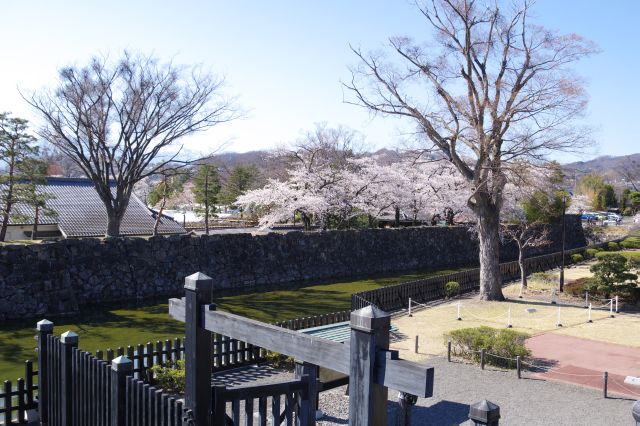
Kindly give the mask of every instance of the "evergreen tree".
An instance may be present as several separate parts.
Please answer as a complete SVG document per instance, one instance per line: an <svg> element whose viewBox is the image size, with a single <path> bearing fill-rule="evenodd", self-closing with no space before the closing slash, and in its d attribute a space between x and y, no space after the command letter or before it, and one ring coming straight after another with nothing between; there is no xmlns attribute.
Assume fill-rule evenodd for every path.
<svg viewBox="0 0 640 426"><path fill-rule="evenodd" d="M38 155L38 148L35 144L36 139L27 132L28 127L27 120L11 116L7 113L0 113L0 212L2 223L0 229L0 242L5 240L7 229L14 205L23 199L28 189L25 183L29 178L26 167L31 159Z"/></svg>
<svg viewBox="0 0 640 426"><path fill-rule="evenodd" d="M219 195L221 187L218 170L216 166L210 164L206 164L198 167L196 175L194 179L193 194L194 192L196 202L204 206L203 212L205 219L205 231L208 236L209 233L209 219L212 214L215 213L215 206L219 201Z"/></svg>

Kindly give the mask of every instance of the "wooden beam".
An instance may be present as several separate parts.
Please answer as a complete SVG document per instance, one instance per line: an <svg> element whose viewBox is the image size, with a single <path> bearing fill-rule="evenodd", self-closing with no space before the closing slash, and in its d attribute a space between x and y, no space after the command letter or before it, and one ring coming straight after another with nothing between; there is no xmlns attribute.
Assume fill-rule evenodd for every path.
<svg viewBox="0 0 640 426"><path fill-rule="evenodd" d="M270 350L292 357L299 361L303 361L333 370L343 374L349 375L350 351L349 342L340 343L290 330L225 312L210 310L204 305L202 312L202 322L207 330L225 335ZM390 388L422 397L432 397L434 368L406 360L393 360L378 356L376 362L377 371L376 382ZM185 322L185 301L180 299L169 299L169 313L172 318ZM378 366L383 362L381 358L385 358L385 369Z"/></svg>

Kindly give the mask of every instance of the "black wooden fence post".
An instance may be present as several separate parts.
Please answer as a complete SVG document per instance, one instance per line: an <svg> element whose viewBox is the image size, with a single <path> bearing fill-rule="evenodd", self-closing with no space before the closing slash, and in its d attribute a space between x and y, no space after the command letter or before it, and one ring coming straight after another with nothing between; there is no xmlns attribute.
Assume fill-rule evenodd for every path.
<svg viewBox="0 0 640 426"><path fill-rule="evenodd" d="M133 364L131 360L125 356L119 356L112 360L111 365L111 426L125 426L126 422L126 377L133 374Z"/></svg>
<svg viewBox="0 0 640 426"><path fill-rule="evenodd" d="M49 421L48 417L49 389L49 385L47 377L48 370L47 357L47 336L52 334L54 325L51 321L44 319L38 322L37 321L38 341L38 409L41 425L47 426Z"/></svg>
<svg viewBox="0 0 640 426"><path fill-rule="evenodd" d="M390 315L375 306L371 305L351 313L350 364L349 401L349 425L364 425L387 426L387 407L388 391L386 387L375 383L375 371L376 353L380 350L388 350L389 346Z"/></svg>
<svg viewBox="0 0 640 426"><path fill-rule="evenodd" d="M185 372L186 376L185 397L185 406L194 412L195 424L202 426L210 425L212 408L212 392L211 381L213 352L212 337L210 332L205 329L202 319L202 307L211 304L213 283L211 278L204 274L198 272L185 278L185 287L186 292L185 305Z"/></svg>
<svg viewBox="0 0 640 426"><path fill-rule="evenodd" d="M60 375L61 383L60 408L61 406L61 425L72 425L72 354L73 348L78 348L78 335L72 331L67 331L61 335L60 341L62 345L62 358L61 362L62 370Z"/></svg>
<svg viewBox="0 0 640 426"><path fill-rule="evenodd" d="M305 362L300 363L296 362L295 367L295 376L299 379L305 376L308 378L308 391L306 400L301 396L305 393L301 393L300 401L299 401L301 409L301 424L311 426L316 425L316 412L318 408L318 384L319 366Z"/></svg>

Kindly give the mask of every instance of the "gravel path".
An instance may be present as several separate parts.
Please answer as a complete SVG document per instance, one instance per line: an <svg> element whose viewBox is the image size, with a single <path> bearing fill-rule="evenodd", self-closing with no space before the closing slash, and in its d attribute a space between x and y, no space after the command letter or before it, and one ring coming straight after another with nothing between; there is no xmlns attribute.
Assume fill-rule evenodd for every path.
<svg viewBox="0 0 640 426"><path fill-rule="evenodd" d="M628 399L611 397L605 400L600 391L562 383L529 378L517 380L513 371L502 371L488 367L483 372L478 366L457 362L448 363L444 358L433 358L424 362L435 367L434 397L425 399L420 398L413 410L413 425L428 425L439 426L468 425L469 404L488 399L501 407L501 424L512 426L578 426L621 425L632 424L631 407L635 401ZM318 426L341 424L348 424L348 400L344 387L325 392L320 395L320 408L326 415L318 422ZM264 366L246 373L238 372L241 384L248 384L249 377L259 377L258 383L262 384L292 379L292 374L270 370L266 373L260 371ZM397 392L389 390L389 422L394 423Z"/></svg>
<svg viewBox="0 0 640 426"><path fill-rule="evenodd" d="M501 409L501 424L512 426L532 426L621 425L632 424L631 408L633 400L612 398L604 399L600 391L562 383L532 379L517 379L512 371L504 371L488 369L483 371L476 366L457 362L448 363L444 358L431 358L427 363L435 367L434 397L426 399L420 398L413 410L413 425L449 426L453 425L468 424L468 404L486 399L499 405ZM322 425L337 424L346 424L348 417L348 398L344 397L344 388L322 394L320 400L320 408L329 416L328 421L318 422ZM389 408L390 414L389 419L393 422L394 416L395 404L390 401ZM394 402L398 393L389 391L389 399Z"/></svg>

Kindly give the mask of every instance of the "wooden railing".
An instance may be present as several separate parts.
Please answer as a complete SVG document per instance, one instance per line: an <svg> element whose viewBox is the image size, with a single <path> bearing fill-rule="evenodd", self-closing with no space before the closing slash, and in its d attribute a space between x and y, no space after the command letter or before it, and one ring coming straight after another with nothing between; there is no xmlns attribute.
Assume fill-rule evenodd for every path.
<svg viewBox="0 0 640 426"><path fill-rule="evenodd" d="M296 330L333 324L350 320L350 310L342 311L299 318L277 322L274 325L291 330Z"/></svg>
<svg viewBox="0 0 640 426"><path fill-rule="evenodd" d="M461 294L479 290L480 272L478 268L465 271L437 276L353 294L351 300L351 311L357 310L372 304L387 312L392 312L408 308L409 297L416 302L425 303L445 298L445 284L450 281L459 282ZM562 252L555 253L528 258L524 261L526 273L540 272L558 268L562 262ZM520 267L518 261L513 261L500 264L500 270L503 282L514 280L520 276ZM604 247L610 242L605 242L586 247L566 250L564 256L566 265L571 263L571 255L584 252L587 248L595 248Z"/></svg>
<svg viewBox="0 0 640 426"><path fill-rule="evenodd" d="M38 376L38 371L34 370L32 361L25 361L25 371L24 378L18 378L14 387L12 380L5 380L0 390L0 424L9 425L26 423L26 411L38 407L35 398L38 385L34 383L33 378Z"/></svg>
<svg viewBox="0 0 640 426"><path fill-rule="evenodd" d="M305 416L315 415L315 409L311 409L309 395L309 380L307 375L299 379L291 381L257 386L239 386L230 389L224 386L213 386L214 424L233 426L244 424L252 424L255 403L257 402L258 425L266 425L268 420L270 425L280 425L284 422L287 425L301 424L305 425L310 422ZM271 413L267 413L269 405Z"/></svg>

